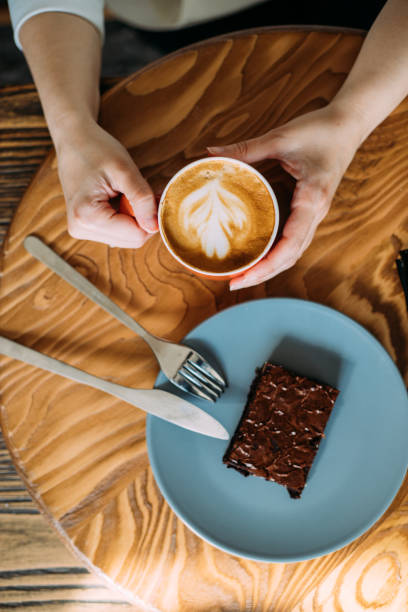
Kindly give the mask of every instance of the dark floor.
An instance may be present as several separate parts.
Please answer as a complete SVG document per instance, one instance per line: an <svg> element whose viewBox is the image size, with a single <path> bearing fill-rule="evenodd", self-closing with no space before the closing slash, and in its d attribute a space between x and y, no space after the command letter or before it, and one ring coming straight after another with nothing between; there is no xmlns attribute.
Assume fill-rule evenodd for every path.
<svg viewBox="0 0 408 612"><path fill-rule="evenodd" d="M326 25L356 28L368 30L384 4L384 0L371 0L364 2L357 0L316 1L292 0L285 2L270 0L263 4L230 17L173 32L149 32L129 26L118 21L107 21L106 26L106 37L103 53L102 76L124 76L129 74L161 56L187 45L216 35L249 28L271 25L290 25L294 24L315 25ZM6 23L0 26L0 85L18 84L30 82L31 78L22 53L15 47L10 25ZM6 6L5 0L0 0L0 9Z"/></svg>

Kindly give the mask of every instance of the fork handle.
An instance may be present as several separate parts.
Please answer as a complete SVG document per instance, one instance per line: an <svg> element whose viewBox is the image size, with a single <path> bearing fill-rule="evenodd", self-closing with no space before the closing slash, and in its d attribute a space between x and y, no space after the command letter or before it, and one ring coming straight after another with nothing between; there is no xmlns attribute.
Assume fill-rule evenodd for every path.
<svg viewBox="0 0 408 612"><path fill-rule="evenodd" d="M75 288L102 308L126 326L139 335L148 343L155 354L160 345L166 341L155 336L149 332L126 313L122 309L99 290L87 279L61 257L57 254L37 236L32 235L25 237L24 244L27 251Z"/></svg>

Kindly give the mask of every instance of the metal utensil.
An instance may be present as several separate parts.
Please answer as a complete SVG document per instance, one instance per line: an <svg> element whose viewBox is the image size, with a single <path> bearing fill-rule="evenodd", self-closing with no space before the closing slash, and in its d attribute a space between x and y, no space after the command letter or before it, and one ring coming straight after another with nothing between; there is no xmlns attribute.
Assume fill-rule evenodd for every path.
<svg viewBox="0 0 408 612"><path fill-rule="evenodd" d="M222 439L229 439L229 434L218 421L201 409L179 397L165 391L156 389L135 389L113 383L97 377L4 337L0 337L0 353L7 356L65 377L78 382L106 392L122 400L147 412L184 428L209 436Z"/></svg>
<svg viewBox="0 0 408 612"><path fill-rule="evenodd" d="M25 238L24 243L26 250L74 287L144 339L149 345L156 357L163 373L171 382L184 391L214 402L226 388L226 380L198 352L187 346L167 341L148 332L118 306L37 237L31 235Z"/></svg>

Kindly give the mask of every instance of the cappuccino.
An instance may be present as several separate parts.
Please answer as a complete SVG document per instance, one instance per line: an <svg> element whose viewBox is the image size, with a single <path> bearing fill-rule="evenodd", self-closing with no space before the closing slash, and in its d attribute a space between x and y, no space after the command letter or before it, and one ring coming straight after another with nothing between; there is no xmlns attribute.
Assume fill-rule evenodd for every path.
<svg viewBox="0 0 408 612"><path fill-rule="evenodd" d="M208 158L191 164L175 175L164 191L159 209L159 221L164 241L177 259L200 272L215 274L227 274L245 268L262 256L276 233L277 219L277 212L276 200L270 187L258 172L246 164L227 158Z"/></svg>

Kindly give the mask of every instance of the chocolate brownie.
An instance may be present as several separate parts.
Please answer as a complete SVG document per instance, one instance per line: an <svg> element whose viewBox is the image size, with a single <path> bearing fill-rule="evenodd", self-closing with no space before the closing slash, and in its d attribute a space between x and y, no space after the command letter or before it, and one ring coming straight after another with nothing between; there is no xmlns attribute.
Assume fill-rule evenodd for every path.
<svg viewBox="0 0 408 612"><path fill-rule="evenodd" d="M324 434L324 430L339 392L334 388L289 371L281 366L266 362L258 372L251 386L246 404L242 416L223 459L226 466L234 468L246 476L251 475L260 476L285 486L292 498L299 498L305 486L308 474Z"/></svg>

